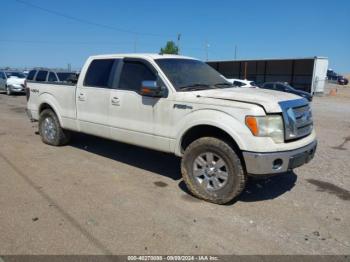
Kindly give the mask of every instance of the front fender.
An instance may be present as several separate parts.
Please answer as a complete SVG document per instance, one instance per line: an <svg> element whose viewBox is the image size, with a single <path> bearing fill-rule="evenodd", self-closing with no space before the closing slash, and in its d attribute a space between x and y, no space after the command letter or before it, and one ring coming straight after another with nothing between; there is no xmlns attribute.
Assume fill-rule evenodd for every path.
<svg viewBox="0 0 350 262"><path fill-rule="evenodd" d="M245 136L240 134L246 134L250 132L248 128L242 123L229 114L225 112L219 110L211 109L202 109L191 112L184 117L175 125L179 127L176 131L175 147L174 152L177 156L182 156L181 147L182 138L187 131L196 126L203 125L208 125L219 128L224 131L232 137L235 141L241 150L246 150L246 142L241 138Z"/></svg>

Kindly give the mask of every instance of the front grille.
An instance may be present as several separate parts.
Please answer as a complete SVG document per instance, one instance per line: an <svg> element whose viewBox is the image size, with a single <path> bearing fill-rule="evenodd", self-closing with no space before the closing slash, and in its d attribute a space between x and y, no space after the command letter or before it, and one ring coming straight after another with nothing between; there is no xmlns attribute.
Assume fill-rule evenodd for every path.
<svg viewBox="0 0 350 262"><path fill-rule="evenodd" d="M306 100L302 99L297 99L299 100L294 100L282 102L279 103L282 109L283 116L285 128L285 141L299 139L308 135L312 132L313 126L312 114L310 106Z"/></svg>

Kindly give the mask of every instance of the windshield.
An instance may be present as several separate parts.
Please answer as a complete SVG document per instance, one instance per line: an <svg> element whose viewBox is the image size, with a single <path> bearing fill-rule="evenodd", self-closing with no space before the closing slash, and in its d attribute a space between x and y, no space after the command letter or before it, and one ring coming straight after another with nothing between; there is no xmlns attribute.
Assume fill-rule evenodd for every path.
<svg viewBox="0 0 350 262"><path fill-rule="evenodd" d="M57 75L59 79L59 81L67 81L67 79L74 77L76 74L72 72L58 72Z"/></svg>
<svg viewBox="0 0 350 262"><path fill-rule="evenodd" d="M23 73L19 72L5 72L7 77L7 78L14 77L20 78L24 78L26 77Z"/></svg>
<svg viewBox="0 0 350 262"><path fill-rule="evenodd" d="M197 60L186 59L182 59L157 59L155 60L158 65L162 70L173 85L177 91L181 91L190 90L187 88L191 87L199 89L207 89L229 87L233 86L227 81L216 71L207 64Z"/></svg>

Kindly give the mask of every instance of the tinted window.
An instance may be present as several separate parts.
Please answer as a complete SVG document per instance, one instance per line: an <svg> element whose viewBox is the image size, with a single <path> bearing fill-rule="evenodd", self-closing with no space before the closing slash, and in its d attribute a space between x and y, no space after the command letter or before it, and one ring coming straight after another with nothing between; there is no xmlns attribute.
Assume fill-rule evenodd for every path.
<svg viewBox="0 0 350 262"><path fill-rule="evenodd" d="M234 85L240 87L246 85L243 83L238 81L234 81L233 84Z"/></svg>
<svg viewBox="0 0 350 262"><path fill-rule="evenodd" d="M276 84L276 90L281 91L285 91L286 89L286 87L280 84Z"/></svg>
<svg viewBox="0 0 350 262"><path fill-rule="evenodd" d="M285 90L290 91L295 91L295 88L291 86L288 84L286 84L285 86L284 84Z"/></svg>
<svg viewBox="0 0 350 262"><path fill-rule="evenodd" d="M28 75L27 78L29 80L33 80L36 72L36 70L31 70Z"/></svg>
<svg viewBox="0 0 350 262"><path fill-rule="evenodd" d="M110 77L113 66L113 65L115 61L114 59L98 59L100 60L96 60L92 61L89 67L85 77L84 84L85 86L98 87L106 88L111 87L111 81Z"/></svg>
<svg viewBox="0 0 350 262"><path fill-rule="evenodd" d="M140 62L125 62L123 66L122 72L120 78L119 89L128 90L132 90L137 92L139 91L141 87L142 81L156 81L157 79L156 75L144 64Z"/></svg>
<svg viewBox="0 0 350 262"><path fill-rule="evenodd" d="M73 78L76 78L76 74L72 72L58 72L57 75L59 79L59 81L66 81Z"/></svg>
<svg viewBox="0 0 350 262"><path fill-rule="evenodd" d="M45 81L46 81L46 76L47 78L48 71L41 71L43 70L39 71L36 77L36 81L42 81L40 82Z"/></svg>
<svg viewBox="0 0 350 262"><path fill-rule="evenodd" d="M5 74L2 72L0 72L0 79L5 79Z"/></svg>
<svg viewBox="0 0 350 262"><path fill-rule="evenodd" d="M271 83L267 83L269 84L265 84L264 83L263 88L272 89L273 89L273 84Z"/></svg>
<svg viewBox="0 0 350 262"><path fill-rule="evenodd" d="M57 82L57 78L55 74L56 73L50 72L49 74L48 81L51 82Z"/></svg>

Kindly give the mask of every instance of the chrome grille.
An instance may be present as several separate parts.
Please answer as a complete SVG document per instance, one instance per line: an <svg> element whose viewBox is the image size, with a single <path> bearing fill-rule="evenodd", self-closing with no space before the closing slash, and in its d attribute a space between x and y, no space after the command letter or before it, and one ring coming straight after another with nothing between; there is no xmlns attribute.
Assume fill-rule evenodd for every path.
<svg viewBox="0 0 350 262"><path fill-rule="evenodd" d="M308 135L312 132L313 126L312 114L310 106L305 99L297 99L299 100L294 100L282 102L279 103L282 109L283 116L285 127L285 140L294 140Z"/></svg>

